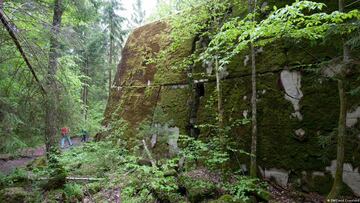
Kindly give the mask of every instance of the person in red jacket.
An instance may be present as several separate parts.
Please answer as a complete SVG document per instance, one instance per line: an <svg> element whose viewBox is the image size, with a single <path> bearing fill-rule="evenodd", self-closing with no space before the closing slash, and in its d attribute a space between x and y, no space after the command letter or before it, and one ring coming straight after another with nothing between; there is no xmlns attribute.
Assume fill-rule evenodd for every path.
<svg viewBox="0 0 360 203"><path fill-rule="evenodd" d="M69 136L70 130L68 127L65 127L61 128L61 133L62 137L61 142L61 148L64 148L65 141L66 139L71 147L73 145L71 140Z"/></svg>

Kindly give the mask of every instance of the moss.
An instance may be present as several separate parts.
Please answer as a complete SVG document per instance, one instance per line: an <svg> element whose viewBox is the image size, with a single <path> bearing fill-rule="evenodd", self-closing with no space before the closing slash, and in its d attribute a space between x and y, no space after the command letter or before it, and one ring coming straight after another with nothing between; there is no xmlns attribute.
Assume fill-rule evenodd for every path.
<svg viewBox="0 0 360 203"><path fill-rule="evenodd" d="M235 199L231 196L232 195L227 194L220 196L218 199L210 201L209 203L239 203L233 200Z"/></svg>
<svg viewBox="0 0 360 203"><path fill-rule="evenodd" d="M83 197L84 196L82 186L74 183L69 183L64 185L64 193L67 201L70 202L76 202L80 201Z"/></svg>
<svg viewBox="0 0 360 203"><path fill-rule="evenodd" d="M45 168L47 165L46 157L44 155L43 157L39 157L37 158L27 165L27 168L30 169L34 169Z"/></svg>
<svg viewBox="0 0 360 203"><path fill-rule="evenodd" d="M57 190L52 190L45 193L44 194L44 200L45 198L47 202L51 203L62 202L66 202L64 201L65 199L65 195L63 190L61 189L55 189Z"/></svg>
<svg viewBox="0 0 360 203"><path fill-rule="evenodd" d="M179 186L186 189L187 195L191 203L192 202L200 202L204 200L213 198L214 197L218 196L217 187L211 182L186 176L181 176L179 179Z"/></svg>
<svg viewBox="0 0 360 203"><path fill-rule="evenodd" d="M314 191L319 193L320 194L325 195L329 194L332 185L333 179L331 175L332 174L327 174L324 176L314 176L313 175L312 180L309 185L310 185L309 189L311 190L309 191Z"/></svg>
<svg viewBox="0 0 360 203"><path fill-rule="evenodd" d="M89 183L87 187L89 187L86 189L90 192L88 193L94 194L98 193L103 187L103 185L99 182L95 182L93 183Z"/></svg>
<svg viewBox="0 0 360 203"><path fill-rule="evenodd" d="M303 117L301 121L290 116L294 111L292 104L284 98L284 90L279 81L281 69L285 67L294 68L299 65L315 64L321 61L336 57L340 51L339 40L334 39L330 48L328 44L312 44L302 41L294 41L286 39L264 47L262 52L256 55L257 70L259 74L257 78L258 96L258 163L264 168L281 168L298 172L324 170L336 156L336 146L331 141L328 146L322 147L319 141L322 137L331 138L331 134L337 126L339 108L336 81L323 78L313 70L316 66L297 68L302 74L301 89L304 95L300 102L301 110ZM164 63L159 64L150 60L161 53L170 43L170 28L164 22L156 22L138 29L131 35L123 53L123 59L119 67L116 79L116 85L146 85L148 80L153 84L180 82L186 82L186 71L174 70L175 64L189 54L192 46L192 39L183 44L183 48L177 50L166 59ZM174 120L175 125L179 127L181 133L186 133L187 124L189 119L189 101L192 89L188 87L175 89L171 87L163 87L159 95L159 87L146 87L137 89L131 88L116 89L112 91L106 113L107 117L113 113L113 121L123 118L129 122L130 129L125 138L129 143L136 144L143 137L137 137L137 126L146 119L151 119L153 110L157 106L161 107L166 114L168 120ZM236 119L244 119L243 112L248 111L248 119L251 115L250 108L251 85L250 72L250 64L244 65L244 60L249 53L245 51L232 59L231 63L226 67L232 78L225 79L221 83L226 124L230 124ZM217 106L214 77L205 75L201 64L195 64L194 71L194 78L208 78L212 81L205 83L205 94L200 100L198 115L198 124L216 124ZM250 152L250 124L233 128L229 139L238 148ZM355 132L349 132L346 151L346 162L353 163L355 167L360 165L360 149L360 145ZM349 108L354 108L360 104L359 96L349 96ZM305 139L301 140L295 138L295 130L301 128L305 131ZM290 1L268 1L270 8L274 5L280 7ZM350 86L354 87L358 83L355 72L353 77L349 75ZM233 10L234 14L241 15L247 10L241 6ZM208 139L211 134L207 131L203 130L200 135L200 139ZM333 10L337 7L336 2L327 3L327 10ZM244 155L238 160L242 163L248 163L249 157ZM232 159L230 166L238 170L238 162ZM328 186L327 178L316 181ZM232 158L237 158L237 154L233 153ZM318 186L311 186L314 190ZM168 148L164 145L163 150Z"/></svg>
<svg viewBox="0 0 360 203"><path fill-rule="evenodd" d="M166 87L162 89L161 94L161 98L158 104L164 111L167 115L168 116L167 120L172 120L174 121L174 125L180 128L181 129L181 133L185 133L184 130L186 127L188 120L188 106L186 102L189 97L189 88L185 86L186 87L182 87L175 89L171 87Z"/></svg>
<svg viewBox="0 0 360 203"><path fill-rule="evenodd" d="M23 188L19 187L12 187L10 188L6 188L0 191L0 202L14 203L25 202L30 202L28 201L32 198L32 194L28 192Z"/></svg>
<svg viewBox="0 0 360 203"><path fill-rule="evenodd" d="M59 149L55 148L52 148L50 153L50 157L48 159L48 169L50 173L49 179L41 184L41 187L45 190L51 190L60 188L64 185L66 181L67 173L63 165L60 163L59 158L60 153Z"/></svg>

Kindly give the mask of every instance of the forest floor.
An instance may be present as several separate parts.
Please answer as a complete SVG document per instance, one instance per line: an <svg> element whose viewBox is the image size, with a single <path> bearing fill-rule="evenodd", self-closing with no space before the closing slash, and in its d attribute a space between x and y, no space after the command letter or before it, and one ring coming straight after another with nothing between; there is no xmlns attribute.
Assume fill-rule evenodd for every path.
<svg viewBox="0 0 360 203"><path fill-rule="evenodd" d="M26 167L32 161L37 158L45 155L45 146L40 146L36 148L26 148L19 151L16 156L8 154L0 154L0 172L6 175L10 173L17 168ZM319 203L325 201L324 197L318 194L314 193L307 194L284 188L270 181L266 181L269 183L269 191L272 198L271 202L278 202L285 203L300 202ZM65 151L69 150L82 144L79 137L74 137L70 139L73 141L73 146L69 146L66 142L65 148L61 150ZM108 199L119 193L119 191L104 190L99 193L103 193L104 198ZM91 197L85 197L86 202L93 202L87 199Z"/></svg>
<svg viewBox="0 0 360 203"><path fill-rule="evenodd" d="M25 167L27 165L32 161L38 157L45 155L45 145L34 148L25 148L17 152L16 155L6 154L0 154L0 172L4 174L8 174L12 171L17 168ZM73 145L74 146L69 146L67 142L65 144L65 148L61 150L65 151L77 146L81 145L81 139L78 137L73 137L71 138ZM59 145L60 147L60 143L59 141Z"/></svg>

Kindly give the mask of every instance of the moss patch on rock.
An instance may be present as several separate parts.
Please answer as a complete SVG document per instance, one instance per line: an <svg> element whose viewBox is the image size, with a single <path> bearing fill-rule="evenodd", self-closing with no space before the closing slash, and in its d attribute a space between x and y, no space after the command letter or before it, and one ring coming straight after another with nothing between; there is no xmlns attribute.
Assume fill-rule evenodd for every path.
<svg viewBox="0 0 360 203"><path fill-rule="evenodd" d="M191 202L195 203L196 202L200 202L207 199L211 199L219 195L215 184L211 182L199 179L195 179L191 177L186 176L182 176L180 177L179 178L179 186L185 188L187 193L188 198Z"/></svg>

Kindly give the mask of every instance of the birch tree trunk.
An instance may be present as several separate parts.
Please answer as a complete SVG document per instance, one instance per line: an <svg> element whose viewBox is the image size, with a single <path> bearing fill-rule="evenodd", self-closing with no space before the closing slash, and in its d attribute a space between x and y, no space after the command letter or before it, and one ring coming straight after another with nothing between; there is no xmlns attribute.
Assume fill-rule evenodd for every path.
<svg viewBox="0 0 360 203"><path fill-rule="evenodd" d="M220 82L221 82L220 76L220 72L218 62L218 58L216 57L215 65L216 79L216 88L217 94L218 106L218 116L219 128L221 128L221 130L224 126L224 111L222 101L222 93L221 86Z"/></svg>
<svg viewBox="0 0 360 203"><path fill-rule="evenodd" d="M251 65L252 73L251 77L252 89L251 106L252 110L252 132L251 136L252 140L251 145L251 149L250 168L250 176L252 177L256 177L257 175L257 123L257 103L256 99L257 95L256 78L256 64L255 53L255 49L252 43L250 44L251 54ZM249 7L249 13L255 13L256 1L257 0L250 0L248 1ZM254 18L253 16L253 20L254 22Z"/></svg>

